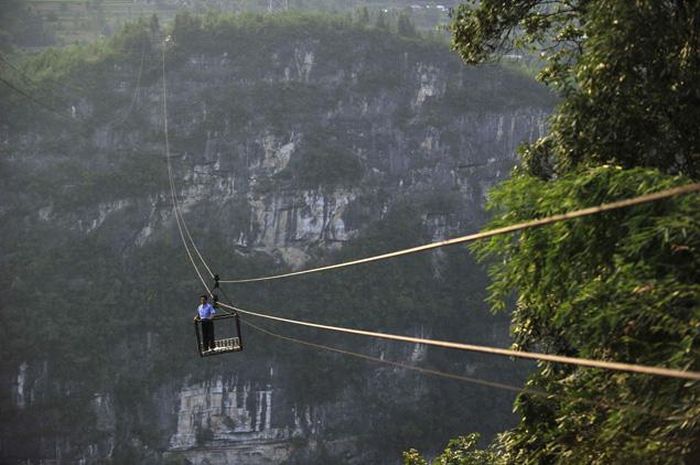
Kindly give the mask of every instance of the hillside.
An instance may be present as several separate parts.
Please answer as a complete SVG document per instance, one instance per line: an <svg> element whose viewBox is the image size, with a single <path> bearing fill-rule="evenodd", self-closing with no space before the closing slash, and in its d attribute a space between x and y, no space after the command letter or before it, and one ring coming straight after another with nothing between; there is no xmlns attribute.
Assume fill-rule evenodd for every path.
<svg viewBox="0 0 700 465"><path fill-rule="evenodd" d="M381 252L478 229L485 219L482 209L486 189L509 174L518 142L540 136L553 98L527 77L499 67L465 68L444 45L329 16L288 15L178 16L171 30L163 31L143 22L130 26L110 41L42 53L22 66L36 87L35 102L4 87L0 96L2 155L0 162L0 297L2 316L2 462L55 460L59 463L227 463L397 463L406 446L430 447L462 431L480 431L488 436L511 424L512 393L427 376L295 345L246 329L244 353L202 361L195 354L191 322L199 290L179 242L167 189L162 126L161 40L172 36L165 53L171 145L178 193L197 243L221 276L242 277ZM507 316L492 317L482 302L487 279L465 250L458 248L342 272L272 284L225 289L238 305L315 321L507 346ZM390 359L517 385L528 366L510 361L300 331L266 325L282 333Z"/></svg>
<svg viewBox="0 0 700 465"><path fill-rule="evenodd" d="M379 21L385 22L386 26L396 29L398 17L410 18L413 25L421 31L434 33L437 28L446 25L449 10L458 4L455 0L436 1L413 0L191 0L5 0L0 7L0 49L5 45L13 45L20 48L31 48L51 46L62 46L93 41L101 37L110 37L119 31L124 24L155 15L163 22L171 21L176 14L187 11L200 14L213 11L228 13L261 13L294 11L299 12L320 12L350 15L375 23Z"/></svg>

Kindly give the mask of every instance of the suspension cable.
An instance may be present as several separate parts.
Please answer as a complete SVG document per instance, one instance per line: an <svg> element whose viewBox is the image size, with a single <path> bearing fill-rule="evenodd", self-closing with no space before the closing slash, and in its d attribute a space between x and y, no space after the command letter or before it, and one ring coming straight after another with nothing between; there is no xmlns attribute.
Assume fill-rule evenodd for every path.
<svg viewBox="0 0 700 465"><path fill-rule="evenodd" d="M132 95L129 106L123 117L118 119L117 125L124 124L128 120L135 107L138 100L141 94L141 84L145 60L146 52L146 42L142 46L140 63L133 94ZM109 123L116 121L116 119L112 119Z"/></svg>
<svg viewBox="0 0 700 465"><path fill-rule="evenodd" d="M210 268L200 252L190 232L186 222L183 215L180 207L178 207L184 230L196 254L207 271L211 279L215 279L215 275Z"/></svg>
<svg viewBox="0 0 700 465"><path fill-rule="evenodd" d="M540 227L554 223L592 215L600 213L633 206L700 191L700 183L694 183L632 198L617 201L538 219L458 237L382 254L320 267L286 273L253 278L220 280L220 283L239 284L273 280L338 269L397 257L464 243L527 229Z"/></svg>
<svg viewBox="0 0 700 465"><path fill-rule="evenodd" d="M171 160L169 144L168 125L167 102L166 82L165 61L165 53L166 43L164 42L162 46L162 68L163 90L163 107L164 129L168 175L174 212L183 244L187 252L189 258L200 280L211 297L212 293L211 290L207 285L192 256L191 252L183 234L184 231L198 257L212 279L215 276L200 252L190 232L177 199Z"/></svg>
<svg viewBox="0 0 700 465"><path fill-rule="evenodd" d="M200 281L207 292L211 297L213 295L210 288L207 284L195 262L194 258L187 244L181 221L178 202L176 197L174 181L170 157L170 151L168 127L167 92L167 84L165 68L165 54L166 44L163 42L162 55L162 73L163 105L162 105L164 125L165 153L172 201L173 205L174 214L178 228L179 234L187 255Z"/></svg>
<svg viewBox="0 0 700 465"><path fill-rule="evenodd" d="M164 126L165 152L170 190L174 214L178 228L180 237L188 258L198 278L210 297L214 298L213 289L208 286L196 263L183 233L183 229L191 244L202 263L212 278L215 276L212 272L203 256L199 251L193 238L190 233L183 215L177 198L171 160L169 140L168 125L167 98L167 85L165 67L165 55L166 43L163 43L162 59L163 99L163 114ZM225 314L233 314L219 305L216 306ZM222 294L224 290L219 288Z"/></svg>
<svg viewBox="0 0 700 465"><path fill-rule="evenodd" d="M242 323L260 332L273 337L314 348L337 353L351 356L369 361L406 369L415 371L444 378L457 380L489 387L496 388L518 393L525 392L540 395L549 395L545 391L535 390L531 389L498 382L494 382L477 378L459 375L429 368L420 367L404 363L380 358L347 350L311 342L277 333L261 327L247 320L242 320Z"/></svg>
<svg viewBox="0 0 700 465"><path fill-rule="evenodd" d="M485 380L480 378L470 377L390 360L326 345L314 343L293 337L283 335L261 327L246 320L241 320L243 324L259 332L279 339L317 349L354 357L368 361L414 371L424 374L455 380L487 387L505 390L517 393L540 396L550 399L569 399L559 394L524 386L520 387L504 383ZM579 397L577 401L596 407L601 407L609 409L618 409L620 404L612 404L601 399L596 400L587 398ZM662 418L668 417L668 413L654 411L631 404L623 406L646 415Z"/></svg>
<svg viewBox="0 0 700 465"><path fill-rule="evenodd" d="M7 57L7 54L0 53L0 62L4 63L5 66L11 69L17 74L33 85L38 84L37 79L31 76ZM81 93L85 91L85 86L78 87L51 77L49 77L42 80L41 84L44 85L46 80L52 81L56 85L52 86L56 92L58 90L56 86L59 86L67 90L75 91Z"/></svg>
<svg viewBox="0 0 700 465"><path fill-rule="evenodd" d="M598 360L500 348L495 347L415 337L328 325L280 317L242 309L220 301L219 306L244 314L265 319L330 331L453 349L495 355L619 371L691 380L696 381L700 380L700 372L679 370L669 368ZM407 249L354 261L282 275L244 280L248 282L259 281L309 273L359 264L456 244L535 227L570 219L659 200L700 190L700 182L641 196L518 224ZM174 211L181 240L186 250L187 255L200 281L210 296L213 296L212 289L208 286L201 273L187 244L180 214L175 188L170 158L167 109L167 95L165 65L165 44L163 44L162 59L164 131L167 166ZM202 255L198 253L199 257L211 273ZM217 282L235 282L222 280Z"/></svg>
<svg viewBox="0 0 700 465"><path fill-rule="evenodd" d="M22 96L29 101L42 108L56 115L64 120L73 122L74 121L64 114L47 103L25 91L19 88L9 81L3 78L0 78L0 82L16 93Z"/></svg>
<svg viewBox="0 0 700 465"><path fill-rule="evenodd" d="M373 331L321 324L307 321L297 320L246 310L223 303L219 305L240 313L256 317L302 326L310 327L323 330L357 335L375 338L405 342L480 353L573 365L578 366L644 374L698 381L700 380L700 372L682 370L660 367L583 358L508 349L472 344L423 338Z"/></svg>

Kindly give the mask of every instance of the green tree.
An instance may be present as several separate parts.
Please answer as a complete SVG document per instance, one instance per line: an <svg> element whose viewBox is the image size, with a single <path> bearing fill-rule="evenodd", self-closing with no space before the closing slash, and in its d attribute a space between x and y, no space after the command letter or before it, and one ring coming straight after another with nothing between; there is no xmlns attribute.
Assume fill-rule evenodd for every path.
<svg viewBox="0 0 700 465"><path fill-rule="evenodd" d="M520 233L516 241L506 235L473 246L480 258L491 263L490 299L494 309L502 310L513 291L517 290L517 305L512 317L514 347L591 358L698 370L700 355L697 343L700 320L700 284L697 279L700 268L700 201L696 195ZM541 364L528 381L528 386L548 393L551 397L520 394L515 407L522 417L518 426L501 438L505 463L616 464L632 459L640 463L689 463L700 429L697 384L678 380L548 364ZM619 198L629 197L689 182L687 178L664 175L653 169L628 169L605 166L567 174L552 182L527 175L514 176L491 193L491 207L496 213L494 226L576 209Z"/></svg>
<svg viewBox="0 0 700 465"><path fill-rule="evenodd" d="M697 1L666 1L644 0L632 2L605 0L555 2L526 0L503 2L488 0L474 6L468 3L457 8L452 21L453 47L467 63L479 63L493 58L499 51L515 48L539 51L546 63L538 78L561 93L563 100L550 124L550 135L524 149L523 163L530 173L542 176L573 169L580 165L610 163L625 167L642 166L656 167L666 172L682 173L694 178L700 175L700 133L696 127L700 117L699 91L700 73L700 11Z"/></svg>
<svg viewBox="0 0 700 465"><path fill-rule="evenodd" d="M452 17L453 47L467 63L483 63L509 50L540 51L545 62L538 78L558 92L562 100L549 120L549 134L521 148L522 166L490 194L490 208L494 213L491 228L681 185L698 178L700 162L699 99L700 66L699 3L692 1L636 1L586 0L561 2L484 0L459 6ZM514 293L517 298L511 326L515 347L574 356L700 370L700 199L695 195L522 232L517 237L499 236L472 246L480 259L490 265L490 302L495 311L505 310ZM488 450L487 463L502 464L687 464L700 462L700 386L694 382L540 363L526 384L548 395L519 394L514 407L521 417L517 427L498 436ZM418 455L407 453L405 464L422 464ZM450 463L448 454L442 453L437 463Z"/></svg>
<svg viewBox="0 0 700 465"><path fill-rule="evenodd" d="M492 451L477 450L476 445L480 438L479 434L472 433L466 436L461 436L455 439L450 440L444 451L436 458L432 461L432 465L488 465L493 463L494 456ZM405 465L427 465L430 463L415 450L415 448L403 453L403 460Z"/></svg>

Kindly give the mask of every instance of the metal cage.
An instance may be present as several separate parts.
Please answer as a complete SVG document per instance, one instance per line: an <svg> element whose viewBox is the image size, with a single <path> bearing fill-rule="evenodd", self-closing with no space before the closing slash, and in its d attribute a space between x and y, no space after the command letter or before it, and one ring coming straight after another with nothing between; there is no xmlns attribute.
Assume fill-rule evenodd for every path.
<svg viewBox="0 0 700 465"><path fill-rule="evenodd" d="M243 350L239 316L236 312L235 314L216 315L213 319L216 328L219 333L223 332L226 333L226 337L214 338L214 349L204 350L203 337L202 322L199 318L195 319L194 324L196 338L197 348L200 357L204 357L223 354L233 352L238 352Z"/></svg>

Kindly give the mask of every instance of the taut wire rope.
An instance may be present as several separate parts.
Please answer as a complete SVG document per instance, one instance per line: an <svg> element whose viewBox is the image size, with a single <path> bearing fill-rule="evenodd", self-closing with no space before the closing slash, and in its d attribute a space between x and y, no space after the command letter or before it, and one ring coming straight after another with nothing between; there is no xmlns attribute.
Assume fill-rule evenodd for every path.
<svg viewBox="0 0 700 465"><path fill-rule="evenodd" d="M178 227L179 235L187 256L198 278L210 297L214 297L213 289L208 286L200 270L195 261L185 236L187 236L200 260L213 279L214 275L197 247L195 242L190 233L183 215L177 198L171 160L169 139L168 124L167 97L167 87L165 67L165 53L166 43L163 44L162 60L163 100L163 116L165 147L165 153L168 175L171 198L173 206L173 212ZM225 313L230 314L230 312L219 307Z"/></svg>
<svg viewBox="0 0 700 465"><path fill-rule="evenodd" d="M260 318L329 331L389 340L405 342L486 354L534 360L619 371L699 381L700 377L700 372L680 370L669 368L582 358L500 348L488 346L408 336L389 333L322 324L306 321L291 319L243 309L226 304L221 302L219 305L240 313Z"/></svg>
<svg viewBox="0 0 700 465"><path fill-rule="evenodd" d="M559 399L563 398L560 394L548 392L538 389L534 389L526 386L520 387L509 384L485 380L484 379L460 375L430 368L427 368L368 355L331 346L311 342L293 337L283 335L261 327L246 320L241 320L243 324L257 331L275 338L317 349L354 357L371 362L392 366L442 378L455 380L487 387L505 390L513 392ZM665 419L666 414L639 407L635 405L624 405L625 408L630 408L641 413ZM578 398L581 402L594 406L601 406L607 408L615 408L620 407L603 401L584 398Z"/></svg>
<svg viewBox="0 0 700 465"><path fill-rule="evenodd" d="M236 312L256 317L302 326L336 332L396 341L406 342L472 352L588 367L692 380L696 381L700 380L700 372L689 371L660 367L607 361L507 349L471 344L423 338L373 331L321 324L307 321L297 320L246 310L221 302L218 307L224 307ZM520 225L514 225L459 238L395 252L386 255L396 256L437 247L466 241L465 237L482 238L546 224L573 218L652 201L699 190L700 184L691 184L677 188L589 208L565 214L556 215ZM162 52L163 96L164 129L166 157L173 207L180 236L188 257L200 281L210 296L213 296L212 290L206 283L189 249L181 221L171 165L168 130L166 77L165 68L165 43ZM383 256L369 257L376 261Z"/></svg>
<svg viewBox="0 0 700 465"><path fill-rule="evenodd" d="M174 214L178 228L179 234L187 255L199 279L209 295L213 295L211 291L195 262L194 258L187 244L183 230L179 213L179 208L175 190L174 180L172 170L170 156L170 149L168 129L167 91L167 85L165 67L165 53L166 45L164 42L162 51L163 103L162 107L163 113L163 121L165 145L165 151L171 196Z"/></svg>
<svg viewBox="0 0 700 465"><path fill-rule="evenodd" d="M517 393L524 392L541 395L547 395L546 391L533 390L531 389L498 382L494 382L472 377L465 376L449 373L434 369L421 367L404 363L380 358L360 353L316 343L311 342L277 333L261 327L246 320L242 320L242 323L264 334L287 341L318 349L351 356L369 361L406 369L422 373L484 386L506 390Z"/></svg>
<svg viewBox="0 0 700 465"><path fill-rule="evenodd" d="M219 283L239 284L273 280L292 277L326 271L379 261L439 248L470 242L495 236L543 226L562 221L574 219L614 210L656 201L685 194L700 191L700 183L694 183L657 192L564 213L471 234L373 256L309 269L286 273L253 278L239 279L222 279Z"/></svg>
<svg viewBox="0 0 700 465"><path fill-rule="evenodd" d="M12 90L16 93L22 96L31 102L40 107L54 114L67 121L74 121L47 103L39 99L19 88L7 80L0 77L0 82Z"/></svg>
<svg viewBox="0 0 700 465"><path fill-rule="evenodd" d="M179 206L178 207L184 230L196 254L207 271L210 277L210 278L214 279L215 275L210 268L200 252L190 232L186 222Z"/></svg>

